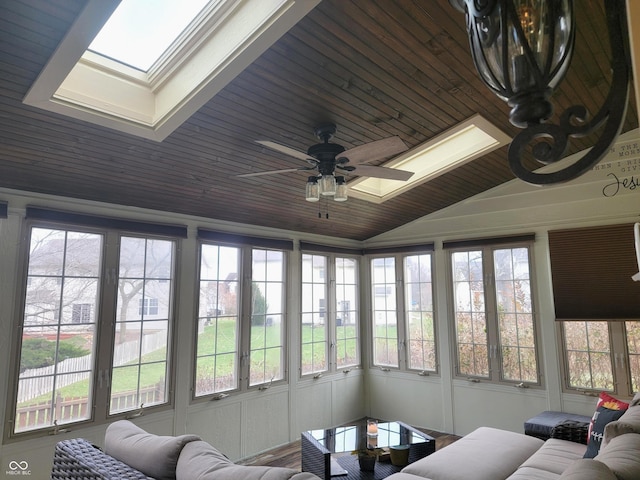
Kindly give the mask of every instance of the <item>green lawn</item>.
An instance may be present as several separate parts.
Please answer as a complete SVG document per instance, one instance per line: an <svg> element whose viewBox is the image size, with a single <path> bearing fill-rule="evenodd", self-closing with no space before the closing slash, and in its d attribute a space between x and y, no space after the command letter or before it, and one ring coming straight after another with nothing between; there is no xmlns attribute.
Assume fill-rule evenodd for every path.
<svg viewBox="0 0 640 480"><path fill-rule="evenodd" d="M233 376L237 356L236 349L237 338L235 318L222 318L216 323L206 326L198 338L198 371L202 374L212 374L214 366L214 355L218 355L215 363L216 377ZM166 373L166 350L162 348L143 356L140 367L135 361L114 369L111 389L112 395L137 390L152 386L164 380ZM272 326L253 326L251 330L252 369L268 378L272 373L279 371L283 345L282 333L279 325ZM357 346L355 326L339 326L338 352L347 358L356 358ZM89 394L89 380L84 380L62 388L58 391L63 398L87 398ZM325 328L302 325L303 344L325 339ZM44 395L19 406L23 407L52 400L49 395ZM311 349L304 349L302 363L308 366L311 362ZM263 348L263 352L256 352Z"/></svg>

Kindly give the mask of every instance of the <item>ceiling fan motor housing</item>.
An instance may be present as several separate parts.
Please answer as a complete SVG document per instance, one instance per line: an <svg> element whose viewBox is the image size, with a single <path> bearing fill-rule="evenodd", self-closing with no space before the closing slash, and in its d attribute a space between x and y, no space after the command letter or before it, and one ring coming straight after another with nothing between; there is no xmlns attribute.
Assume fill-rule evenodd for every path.
<svg viewBox="0 0 640 480"><path fill-rule="evenodd" d="M336 164L336 156L345 151L343 146L336 144L327 142L314 145L309 148L307 152L308 155L318 160L318 170L321 175L330 175L334 173Z"/></svg>

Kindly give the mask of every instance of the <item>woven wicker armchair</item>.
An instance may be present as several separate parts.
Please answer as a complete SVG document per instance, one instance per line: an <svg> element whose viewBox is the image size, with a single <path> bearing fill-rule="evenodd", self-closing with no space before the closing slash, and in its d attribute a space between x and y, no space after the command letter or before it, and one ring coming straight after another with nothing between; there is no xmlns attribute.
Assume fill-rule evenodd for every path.
<svg viewBox="0 0 640 480"><path fill-rule="evenodd" d="M56 444L51 479L58 480L80 479L85 480L155 480L139 471L116 459L103 453L100 449L86 440L78 438L60 441Z"/></svg>

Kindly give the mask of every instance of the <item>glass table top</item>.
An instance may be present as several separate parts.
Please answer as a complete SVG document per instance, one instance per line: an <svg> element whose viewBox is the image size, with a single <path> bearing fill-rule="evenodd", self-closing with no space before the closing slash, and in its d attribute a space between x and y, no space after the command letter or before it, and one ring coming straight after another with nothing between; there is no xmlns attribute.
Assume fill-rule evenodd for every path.
<svg viewBox="0 0 640 480"><path fill-rule="evenodd" d="M319 430L312 430L307 432L316 440L328 450L334 453L350 452L357 449L368 448L382 448L400 445L406 445L425 442L431 439L428 435L417 432L401 422L387 422L379 421L377 425L377 434L373 436L373 432L369 426L369 435L367 424L363 422L352 425L342 426Z"/></svg>

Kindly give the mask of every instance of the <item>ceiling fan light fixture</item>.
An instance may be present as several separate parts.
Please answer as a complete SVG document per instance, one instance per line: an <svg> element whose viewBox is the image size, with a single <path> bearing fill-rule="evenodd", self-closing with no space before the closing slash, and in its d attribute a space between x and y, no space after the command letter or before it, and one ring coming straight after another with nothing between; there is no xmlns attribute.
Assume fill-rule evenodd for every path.
<svg viewBox="0 0 640 480"><path fill-rule="evenodd" d="M346 181L344 176L335 176L336 182L336 191L333 199L337 202L345 202L348 198L348 190Z"/></svg>
<svg viewBox="0 0 640 480"><path fill-rule="evenodd" d="M306 201L313 202L317 202L320 198L320 194L318 181L317 177L313 176L309 176L306 185Z"/></svg>
<svg viewBox="0 0 640 480"><path fill-rule="evenodd" d="M320 191L321 195L326 196L334 196L336 193L336 180L335 175L330 174L320 176Z"/></svg>

